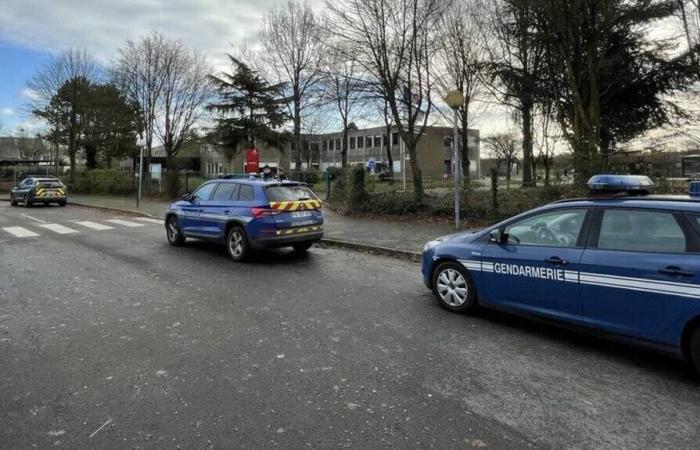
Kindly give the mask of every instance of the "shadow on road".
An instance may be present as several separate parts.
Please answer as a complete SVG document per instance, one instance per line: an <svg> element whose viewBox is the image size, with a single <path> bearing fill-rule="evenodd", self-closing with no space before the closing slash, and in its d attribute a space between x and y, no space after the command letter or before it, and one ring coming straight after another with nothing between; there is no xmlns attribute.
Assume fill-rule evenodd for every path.
<svg viewBox="0 0 700 450"><path fill-rule="evenodd" d="M587 329L571 329L543 319L524 317L496 310L482 309L474 316L463 316L463 320L474 321L481 321L498 328L494 331L512 334L527 333L528 337L574 347L576 352L593 353L626 365L630 367L640 368L655 375L671 380L694 386L700 386L700 377L696 374L680 359L662 352L636 345L632 343L608 338ZM428 300L433 302L435 308L442 309L430 294ZM444 314L451 314L445 310Z"/></svg>
<svg viewBox="0 0 700 450"><path fill-rule="evenodd" d="M203 256L207 255L220 257L230 264L234 267L238 264L253 265L277 266L292 265L297 264L301 261L307 261L312 260L313 248L308 252L297 252L290 248L273 249L263 250L254 250L245 262L238 263L231 260L226 250L225 246L211 242L195 240L188 240L183 247L177 250L184 250L194 252Z"/></svg>

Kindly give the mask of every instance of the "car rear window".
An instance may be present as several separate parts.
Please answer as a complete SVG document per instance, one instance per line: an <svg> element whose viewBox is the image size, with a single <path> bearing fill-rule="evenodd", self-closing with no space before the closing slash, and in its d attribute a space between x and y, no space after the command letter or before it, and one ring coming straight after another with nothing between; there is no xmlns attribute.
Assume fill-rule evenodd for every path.
<svg viewBox="0 0 700 450"><path fill-rule="evenodd" d="M296 201L312 199L318 199L311 189L303 185L280 185L278 186L268 186L266 189L266 193L269 201L273 202L292 201Z"/></svg>
<svg viewBox="0 0 700 450"><path fill-rule="evenodd" d="M63 183L59 180L49 179L39 179L38 181L37 179L37 184L42 186L45 187L52 188L56 188L63 187Z"/></svg>

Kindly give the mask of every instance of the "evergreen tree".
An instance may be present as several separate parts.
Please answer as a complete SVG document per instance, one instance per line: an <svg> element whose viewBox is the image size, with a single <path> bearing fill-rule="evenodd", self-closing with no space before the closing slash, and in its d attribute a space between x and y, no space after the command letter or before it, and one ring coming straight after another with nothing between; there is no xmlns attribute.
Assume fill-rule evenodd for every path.
<svg viewBox="0 0 700 450"><path fill-rule="evenodd" d="M220 146L230 162L239 150L244 147L250 148L260 144L277 145L282 137L277 130L290 118L285 111L286 99L281 95L282 84L271 85L245 63L229 55L234 72L210 77L218 93L218 101L208 105L208 109L218 113L215 126L209 134L209 140Z"/></svg>

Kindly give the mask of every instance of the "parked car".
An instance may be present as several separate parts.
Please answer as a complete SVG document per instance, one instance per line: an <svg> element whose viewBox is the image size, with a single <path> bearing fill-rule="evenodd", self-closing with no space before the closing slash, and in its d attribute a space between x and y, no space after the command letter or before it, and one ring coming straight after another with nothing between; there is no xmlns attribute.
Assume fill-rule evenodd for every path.
<svg viewBox="0 0 700 450"><path fill-rule="evenodd" d="M183 244L187 238L197 238L225 244L231 258L236 261L244 260L254 249L284 247L293 247L296 251L304 252L323 237L323 222L322 203L307 185L296 182L254 179L218 179L203 184L191 194L187 194L168 208L165 219L166 234L170 244L178 246Z"/></svg>
<svg viewBox="0 0 700 450"><path fill-rule="evenodd" d="M451 311L470 313L483 306L552 320L641 343L684 357L700 372L700 197L692 195L672 196L647 195L653 184L648 177L620 176L595 176L588 182L593 194L587 198L563 200L526 212L482 230L448 236L426 243L422 259L423 279L442 306Z"/></svg>
<svg viewBox="0 0 700 450"><path fill-rule="evenodd" d="M52 203L56 203L60 206L65 206L67 202L67 188L58 178L50 176L27 176L10 190L10 202L12 206L16 206L21 202L26 208L36 203L41 203L45 205Z"/></svg>

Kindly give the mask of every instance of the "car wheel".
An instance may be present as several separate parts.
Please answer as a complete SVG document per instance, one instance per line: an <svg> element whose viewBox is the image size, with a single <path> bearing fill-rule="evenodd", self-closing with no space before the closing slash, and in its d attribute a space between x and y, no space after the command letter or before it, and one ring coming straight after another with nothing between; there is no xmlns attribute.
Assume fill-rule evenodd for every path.
<svg viewBox="0 0 700 450"><path fill-rule="evenodd" d="M12 206L17 206L18 204L18 203L14 197L14 196L11 195L10 200L11 207Z"/></svg>
<svg viewBox="0 0 700 450"><path fill-rule="evenodd" d="M697 325L694 330L690 338L688 345L688 360L695 372L700 375L700 325Z"/></svg>
<svg viewBox="0 0 700 450"><path fill-rule="evenodd" d="M433 272L432 283L434 295L442 306L451 311L461 313L473 313L478 307L478 303L476 297L476 291L471 277L462 265L454 262L445 262L438 265Z"/></svg>
<svg viewBox="0 0 700 450"><path fill-rule="evenodd" d="M31 207L31 203L30 198L28 194L27 193L24 197L23 201L24 207Z"/></svg>
<svg viewBox="0 0 700 450"><path fill-rule="evenodd" d="M238 262L243 261L248 255L250 248L245 231L240 225L236 225L231 227L228 233L226 241L226 247L231 259Z"/></svg>
<svg viewBox="0 0 700 450"><path fill-rule="evenodd" d="M167 239L170 245L176 246L180 246L184 244L186 239L181 230L179 226L179 222L176 216L171 216L167 219L166 226L166 233Z"/></svg>
<svg viewBox="0 0 700 450"><path fill-rule="evenodd" d="M67 203L67 201L63 200L65 201L59 201L58 204L60 207L65 207Z"/></svg>
<svg viewBox="0 0 700 450"><path fill-rule="evenodd" d="M299 243L292 246L295 252L302 253L303 253L307 251L312 247L313 243L311 242L306 242L302 243Z"/></svg>

